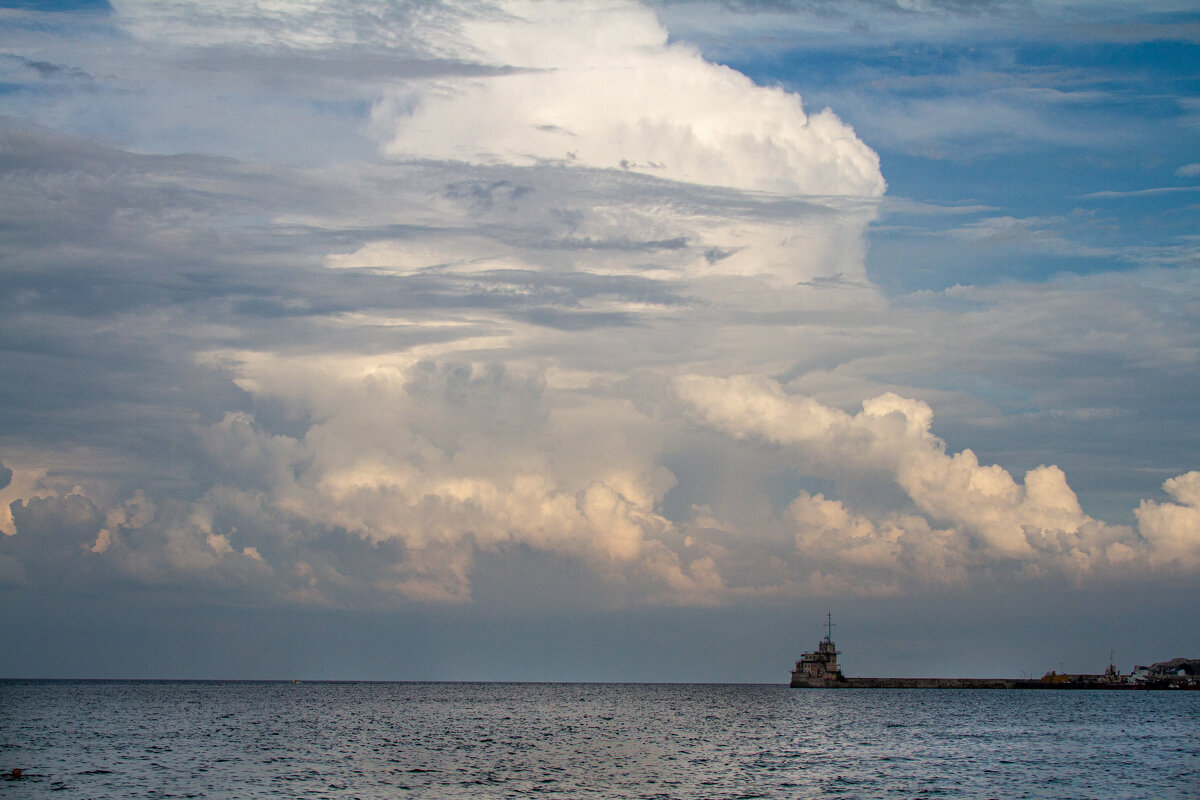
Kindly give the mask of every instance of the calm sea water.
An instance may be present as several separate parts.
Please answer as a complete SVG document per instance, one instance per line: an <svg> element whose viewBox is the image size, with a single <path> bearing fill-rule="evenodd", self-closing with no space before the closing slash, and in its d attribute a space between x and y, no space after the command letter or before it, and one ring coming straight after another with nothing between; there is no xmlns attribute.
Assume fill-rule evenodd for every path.
<svg viewBox="0 0 1200 800"><path fill-rule="evenodd" d="M661 685L0 681L0 770L23 769L19 780L0 780L0 797L119 798L927 798L1200 798L1200 692L1027 692L919 690L798 690L769 686Z"/></svg>

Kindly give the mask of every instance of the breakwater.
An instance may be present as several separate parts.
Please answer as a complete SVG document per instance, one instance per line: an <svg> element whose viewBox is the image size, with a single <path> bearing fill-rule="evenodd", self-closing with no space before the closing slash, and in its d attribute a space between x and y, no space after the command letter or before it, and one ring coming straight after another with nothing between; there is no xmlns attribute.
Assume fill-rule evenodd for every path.
<svg viewBox="0 0 1200 800"><path fill-rule="evenodd" d="M1055 682L1035 679L943 678L867 678L815 679L807 680L801 677L792 677L791 688L850 689L877 689L900 688L936 689L1077 690L1143 690L1170 687L1144 684L1117 683L1089 680L1059 681Z"/></svg>
<svg viewBox="0 0 1200 800"><path fill-rule="evenodd" d="M862 678L846 677L838 666L837 658L840 653L833 642L831 614L827 614L827 633L815 651L804 653L791 672L791 688L848 689L876 689L899 688L943 689L1110 690L1200 689L1200 659L1178 658L1144 667L1135 667L1134 674L1122 676L1111 662L1104 674L1061 674L1051 671L1040 679L981 678Z"/></svg>

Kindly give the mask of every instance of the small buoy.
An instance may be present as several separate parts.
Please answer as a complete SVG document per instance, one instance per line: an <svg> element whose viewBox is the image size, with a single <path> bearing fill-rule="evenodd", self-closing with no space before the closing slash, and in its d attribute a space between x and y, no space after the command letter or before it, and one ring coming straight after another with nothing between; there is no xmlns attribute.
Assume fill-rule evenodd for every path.
<svg viewBox="0 0 1200 800"><path fill-rule="evenodd" d="M22 770L18 768L13 768L9 776L14 779L19 779L22 775Z"/></svg>

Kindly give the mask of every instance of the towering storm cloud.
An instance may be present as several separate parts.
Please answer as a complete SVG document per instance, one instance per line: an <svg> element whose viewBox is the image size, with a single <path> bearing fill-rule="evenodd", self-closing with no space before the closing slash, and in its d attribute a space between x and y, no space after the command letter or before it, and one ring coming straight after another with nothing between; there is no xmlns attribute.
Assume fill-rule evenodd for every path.
<svg viewBox="0 0 1200 800"><path fill-rule="evenodd" d="M482 78L435 79L389 92L388 101L376 107L372 119L386 137L385 152L395 157L442 158L478 163L555 163L639 172L686 183L795 194L878 196L884 188L877 157L828 108L810 119L797 95L756 85L732 69L704 61L692 47L668 44L668 35L648 8L602 2L566 5L526 2L505 4L493 15L464 24L466 52L508 73Z"/></svg>
<svg viewBox="0 0 1200 800"><path fill-rule="evenodd" d="M1045 587L1186 578L1200 566L1200 465L1175 457L1151 465L1102 445L1086 496L1059 458L1080 431L1142 431L1137 381L1174 408L1173 374L1195 374L1196 319L1179 311L1196 282L1153 265L1039 286L947 283L933 291L896 292L895 285L927 263L868 265L870 231L909 231L906 215L987 215L986 206L941 207L885 198L887 165L834 109L811 106L795 88L754 80L672 37L653 8L632 2L372 3L121 3L109 11L71 15L6 9L4 79L19 88L0 97L1 352L6 378L0 401L0 583L56 597L76 591L148 592L237 606L373 609L472 605L480 579L515 606L528 587L504 579L535 563L576 576L575 591L551 601L596 608L723 607L821 597L916 597L993 580ZM929 240L1000 237L995 216L928 233ZM1034 240L1052 222L1009 226Z"/></svg>

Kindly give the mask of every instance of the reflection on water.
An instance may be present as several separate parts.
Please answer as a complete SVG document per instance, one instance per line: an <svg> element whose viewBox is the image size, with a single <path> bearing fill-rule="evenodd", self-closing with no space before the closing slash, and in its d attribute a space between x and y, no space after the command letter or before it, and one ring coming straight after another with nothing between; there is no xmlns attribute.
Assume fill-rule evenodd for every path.
<svg viewBox="0 0 1200 800"><path fill-rule="evenodd" d="M943 690L794 690L770 686L513 684L82 682L0 681L0 770L23 769L21 779L0 781L0 796L33 796L52 791L59 797L118 798L202 797L455 798L824 798L937 797L1115 798L1142 797L1200 798L1200 693L947 691Z"/></svg>

